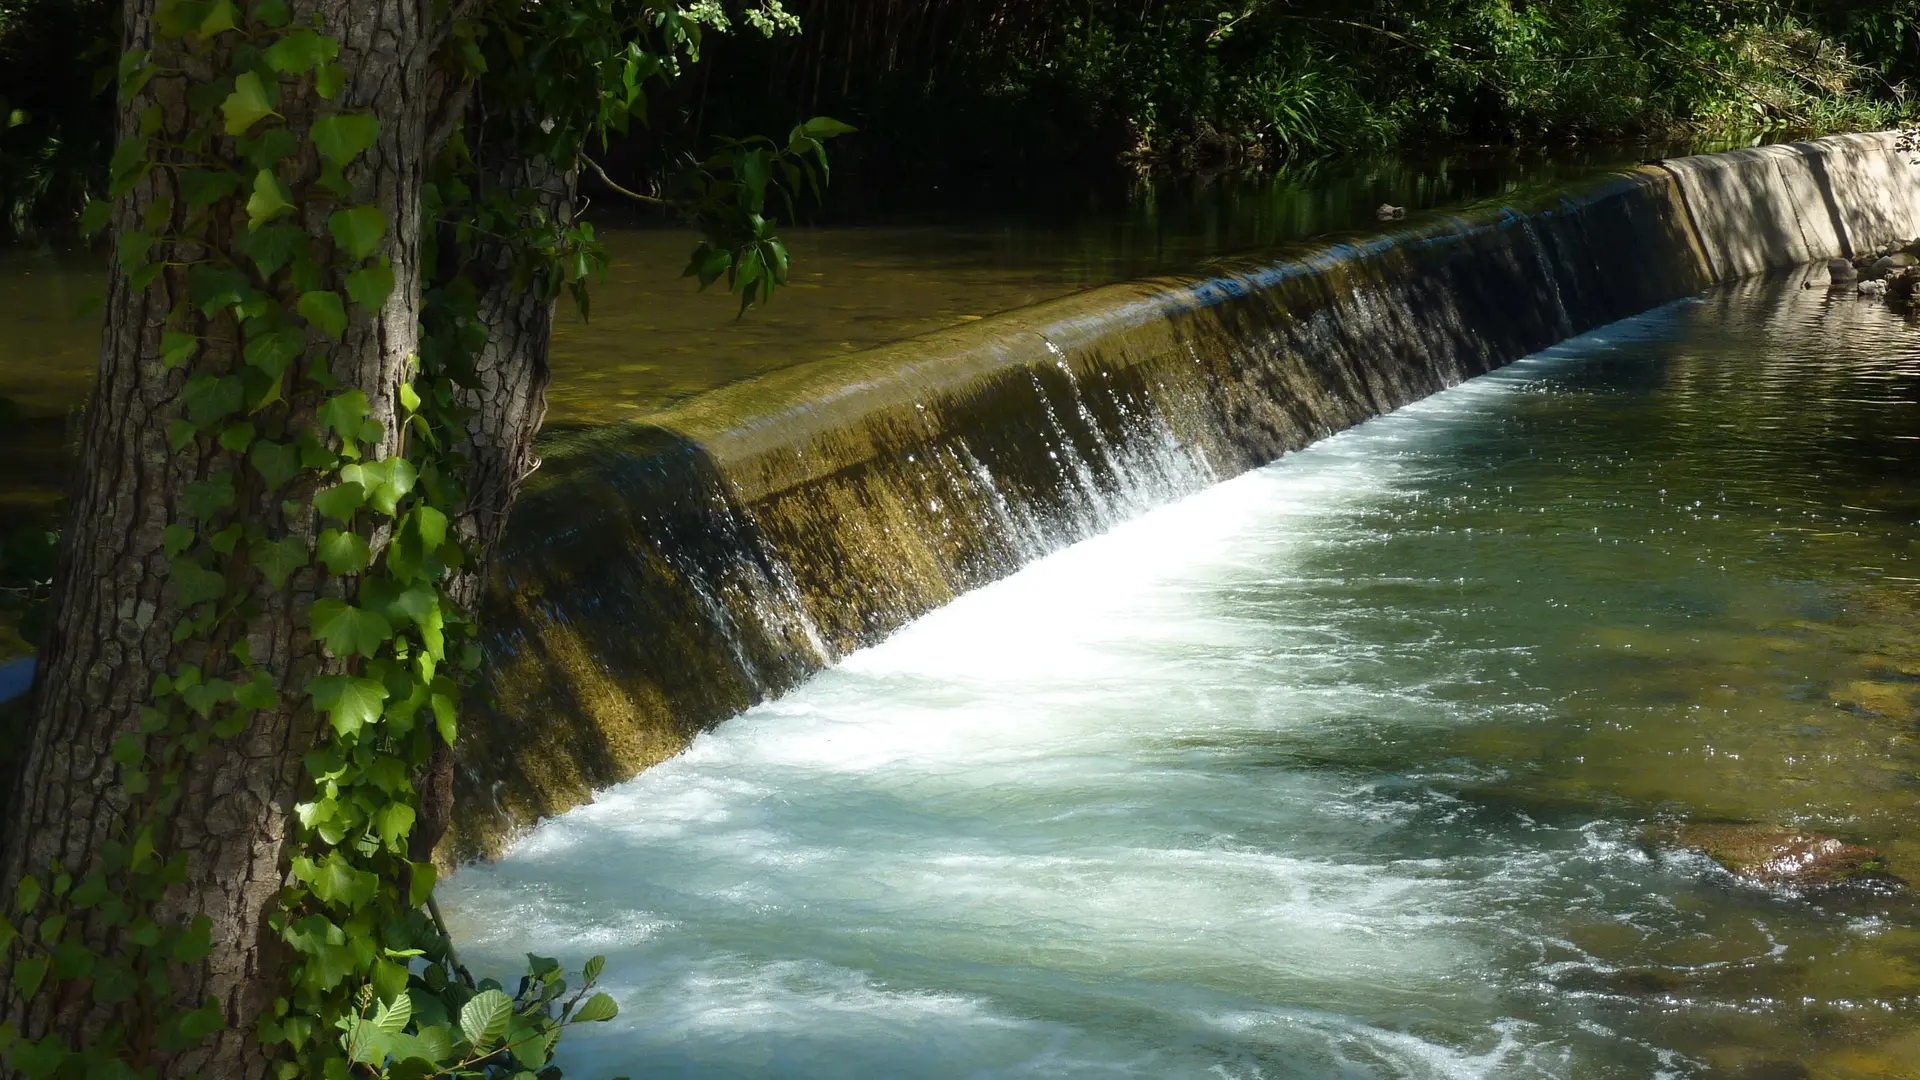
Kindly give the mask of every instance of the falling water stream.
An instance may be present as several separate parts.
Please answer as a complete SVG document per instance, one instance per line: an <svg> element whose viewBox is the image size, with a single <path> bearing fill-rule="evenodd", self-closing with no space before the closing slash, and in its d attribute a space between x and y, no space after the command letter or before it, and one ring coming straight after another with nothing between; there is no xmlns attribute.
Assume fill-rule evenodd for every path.
<svg viewBox="0 0 1920 1080"><path fill-rule="evenodd" d="M468 964L505 973L528 951L579 962L602 952L622 1016L567 1040L569 1075L740 1077L1894 1077L1920 1059L1920 931L1904 894L1869 890L1798 894L1743 884L1704 857L1661 847L1651 831L1682 820L1755 820L1825 830L1879 848L1894 873L1920 883L1915 707L1920 659L1920 329L1877 306L1772 282L1727 288L1582 337L1112 528L959 600L696 740L687 752L531 833L500 863L463 870L444 897Z"/></svg>

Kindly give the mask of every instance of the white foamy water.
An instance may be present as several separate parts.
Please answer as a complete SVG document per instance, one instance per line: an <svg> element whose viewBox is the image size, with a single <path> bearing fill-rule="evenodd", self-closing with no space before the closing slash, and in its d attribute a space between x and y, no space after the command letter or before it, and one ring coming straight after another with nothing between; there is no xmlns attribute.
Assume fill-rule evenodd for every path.
<svg viewBox="0 0 1920 1080"><path fill-rule="evenodd" d="M468 963L507 974L527 950L578 963L601 952L622 1017L567 1039L569 1076L828 1077L1634 1077L1694 1075L1718 1036L1688 1037L1704 1015L1754 1016L1751 1000L1700 982L1728 964L1762 964L1782 934L1823 941L1859 932L1730 888L1699 860L1652 858L1636 839L1647 809L1516 796L1515 773L1595 722L1581 653L1600 607L1661 609L1681 585L1716 595L1746 586L1701 569L1697 552L1620 545L1593 514L1658 512L1655 482L1599 486L1583 478L1635 445L1579 443L1579 432L1708 318L1686 305L1609 329L1399 411L1064 550L924 618L794 690L699 737L687 752L532 833L499 865L467 869L444 892ZM1680 955L1703 934L1734 942L1708 956ZM1470 735L1521 732L1489 749ZM1588 378L1599 361L1617 368L1615 382Z"/></svg>

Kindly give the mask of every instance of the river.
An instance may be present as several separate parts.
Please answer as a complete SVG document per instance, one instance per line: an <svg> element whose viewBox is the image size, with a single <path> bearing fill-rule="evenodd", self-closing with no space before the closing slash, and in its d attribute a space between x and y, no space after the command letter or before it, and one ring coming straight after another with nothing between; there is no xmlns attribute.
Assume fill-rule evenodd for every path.
<svg viewBox="0 0 1920 1080"><path fill-rule="evenodd" d="M1659 827L1679 821L1754 820L1829 831L1878 848L1894 874L1920 883L1915 707L1920 681L1920 328L1879 306L1775 281L1726 287L1569 342L1111 529L961 599L696 740L687 752L532 832L499 864L464 869L442 892L467 962L506 975L527 950L579 963L602 952L622 1016L568 1038L562 1062L579 1075L738 1077L1891 1077L1920 1059L1920 933L1906 895L1882 889L1796 894L1742 883L1704 857L1663 846Z"/></svg>

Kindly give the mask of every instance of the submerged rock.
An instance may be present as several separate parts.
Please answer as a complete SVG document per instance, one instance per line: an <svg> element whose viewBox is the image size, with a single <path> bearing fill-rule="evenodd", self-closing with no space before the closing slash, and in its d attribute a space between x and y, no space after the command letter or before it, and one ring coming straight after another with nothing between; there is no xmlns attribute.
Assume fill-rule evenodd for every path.
<svg viewBox="0 0 1920 1080"><path fill-rule="evenodd" d="M1673 845L1703 853L1739 878L1763 885L1801 889L1860 883L1897 884L1874 849L1820 834L1759 823L1688 823L1664 830L1661 839Z"/></svg>
<svg viewBox="0 0 1920 1080"><path fill-rule="evenodd" d="M1849 286L1857 282L1860 277L1860 272L1850 260L1837 258L1829 260L1827 268L1829 273L1831 285L1835 287Z"/></svg>
<svg viewBox="0 0 1920 1080"><path fill-rule="evenodd" d="M1381 220L1396 220L1405 218L1407 214L1407 208L1384 203L1376 209L1376 216Z"/></svg>

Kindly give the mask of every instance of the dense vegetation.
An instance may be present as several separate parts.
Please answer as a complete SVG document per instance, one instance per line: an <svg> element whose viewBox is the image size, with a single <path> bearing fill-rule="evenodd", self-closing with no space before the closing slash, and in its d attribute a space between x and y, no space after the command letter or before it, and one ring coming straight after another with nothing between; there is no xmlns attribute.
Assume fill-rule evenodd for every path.
<svg viewBox="0 0 1920 1080"><path fill-rule="evenodd" d="M831 112L870 132L860 148L869 174L927 179L976 165L1005 172L1127 159L1200 169L1299 155L1437 141L1663 140L1707 134L1745 137L1885 126L1906 112L1920 66L1920 18L1910 0L1237 0L810 0L798 38L740 36L718 44L701 73L657 107L679 111L686 135L780 129L795 116ZM91 93L106 51L91 48L111 21L112 0L0 0L0 120L0 193L12 222L70 214L105 161L104 104ZM627 169L656 167L669 149L645 144L615 155Z"/></svg>

